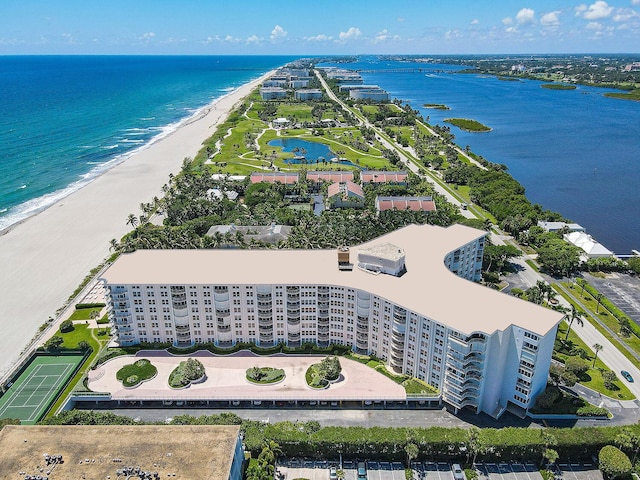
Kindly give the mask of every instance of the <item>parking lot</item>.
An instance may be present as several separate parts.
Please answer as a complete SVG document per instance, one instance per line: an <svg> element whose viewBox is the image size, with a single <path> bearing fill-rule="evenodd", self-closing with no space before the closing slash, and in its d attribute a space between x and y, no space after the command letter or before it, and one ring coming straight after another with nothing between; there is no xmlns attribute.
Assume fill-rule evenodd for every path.
<svg viewBox="0 0 640 480"><path fill-rule="evenodd" d="M640 279L624 274L611 274L604 278L600 278L585 274L585 278L618 307L638 324L640 324Z"/></svg>
<svg viewBox="0 0 640 480"><path fill-rule="evenodd" d="M476 463L474 466L478 473L478 480L543 480L537 466L531 463L526 464L516 463ZM299 459L291 459L280 462L277 469L279 480L307 479L312 480L329 480L329 466L334 465L339 465L339 461L319 461ZM596 467L590 464L560 464L551 468L556 475L556 480L603 480L602 474ZM450 464L445 462L412 462L412 468L415 480L454 480ZM405 480L404 465L399 462L386 462L366 461L368 480ZM343 480L357 480L357 462L351 461L344 461L342 465L345 475Z"/></svg>

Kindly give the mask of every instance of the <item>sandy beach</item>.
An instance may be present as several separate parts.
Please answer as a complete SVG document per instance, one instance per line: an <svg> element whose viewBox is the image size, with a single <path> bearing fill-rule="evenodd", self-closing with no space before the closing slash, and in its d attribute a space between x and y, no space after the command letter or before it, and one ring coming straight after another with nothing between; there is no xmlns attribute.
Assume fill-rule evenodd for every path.
<svg viewBox="0 0 640 480"><path fill-rule="evenodd" d="M131 228L126 223L129 213L140 214L139 204L161 195L161 186L167 182L170 173L179 173L184 157L194 157L201 147L203 141L214 133L217 125L223 121L234 106L273 72L269 72L260 78L248 83L219 99L182 124L176 131L133 155L86 186L0 235L0 323L2 330L0 337L0 378L4 377L42 324L60 308L91 269L100 264L109 255L109 241L114 238L119 239Z"/></svg>

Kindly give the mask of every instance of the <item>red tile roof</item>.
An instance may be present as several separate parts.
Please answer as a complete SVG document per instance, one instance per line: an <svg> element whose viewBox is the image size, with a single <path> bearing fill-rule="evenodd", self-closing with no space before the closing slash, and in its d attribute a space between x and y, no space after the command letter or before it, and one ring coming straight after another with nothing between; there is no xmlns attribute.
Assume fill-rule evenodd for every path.
<svg viewBox="0 0 640 480"><path fill-rule="evenodd" d="M265 173L259 172L253 172L251 175L251 183L253 184L261 182L276 183L280 183L288 185L297 183L299 178L298 173L280 172L269 172Z"/></svg>
<svg viewBox="0 0 640 480"><path fill-rule="evenodd" d="M307 178L309 181L316 182L324 181L331 182L338 182L353 181L354 176L352 171L308 171L307 174Z"/></svg>
<svg viewBox="0 0 640 480"><path fill-rule="evenodd" d="M362 171L361 174L361 179L363 183L368 182L377 183L394 182L398 183L407 181L408 174L404 171Z"/></svg>
<svg viewBox="0 0 640 480"><path fill-rule="evenodd" d="M343 193L347 194L350 193L364 198L364 192L361 186L352 182L348 181L347 182L335 183L329 185L327 193L327 197L332 197L338 194Z"/></svg>
<svg viewBox="0 0 640 480"><path fill-rule="evenodd" d="M426 212L435 211L436 207L435 203L431 197L380 197L376 197L376 210L381 211L394 209L401 210L426 211Z"/></svg>

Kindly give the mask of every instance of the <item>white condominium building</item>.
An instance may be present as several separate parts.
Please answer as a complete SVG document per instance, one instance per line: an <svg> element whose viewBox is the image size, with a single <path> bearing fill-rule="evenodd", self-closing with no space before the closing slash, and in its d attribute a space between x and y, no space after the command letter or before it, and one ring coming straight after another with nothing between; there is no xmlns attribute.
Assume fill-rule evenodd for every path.
<svg viewBox="0 0 640 480"><path fill-rule="evenodd" d="M110 318L116 338L121 345L168 342L180 348L208 342L226 348L238 342L253 342L264 347L282 342L294 347L308 341L323 345L335 343L351 346L355 352L371 354L385 360L390 368L422 379L441 390L443 399L456 409L465 407L497 417L509 406L527 410L546 384L557 326L562 318L560 314L476 284L480 278L485 232L459 225L447 228L411 225L359 246L332 250L142 250L120 256L102 277L110 293Z"/></svg>

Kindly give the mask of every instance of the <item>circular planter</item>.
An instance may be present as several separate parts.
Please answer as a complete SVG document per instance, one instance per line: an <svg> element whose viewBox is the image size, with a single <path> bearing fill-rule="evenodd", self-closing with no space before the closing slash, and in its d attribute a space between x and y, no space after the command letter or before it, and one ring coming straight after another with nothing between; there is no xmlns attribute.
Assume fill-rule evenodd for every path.
<svg viewBox="0 0 640 480"><path fill-rule="evenodd" d="M188 388L193 384L198 384L203 382L206 381L207 377L206 372L203 376L198 379L197 379L191 381L186 385L178 387L175 387L167 383L169 387L173 390L183 390Z"/></svg>

